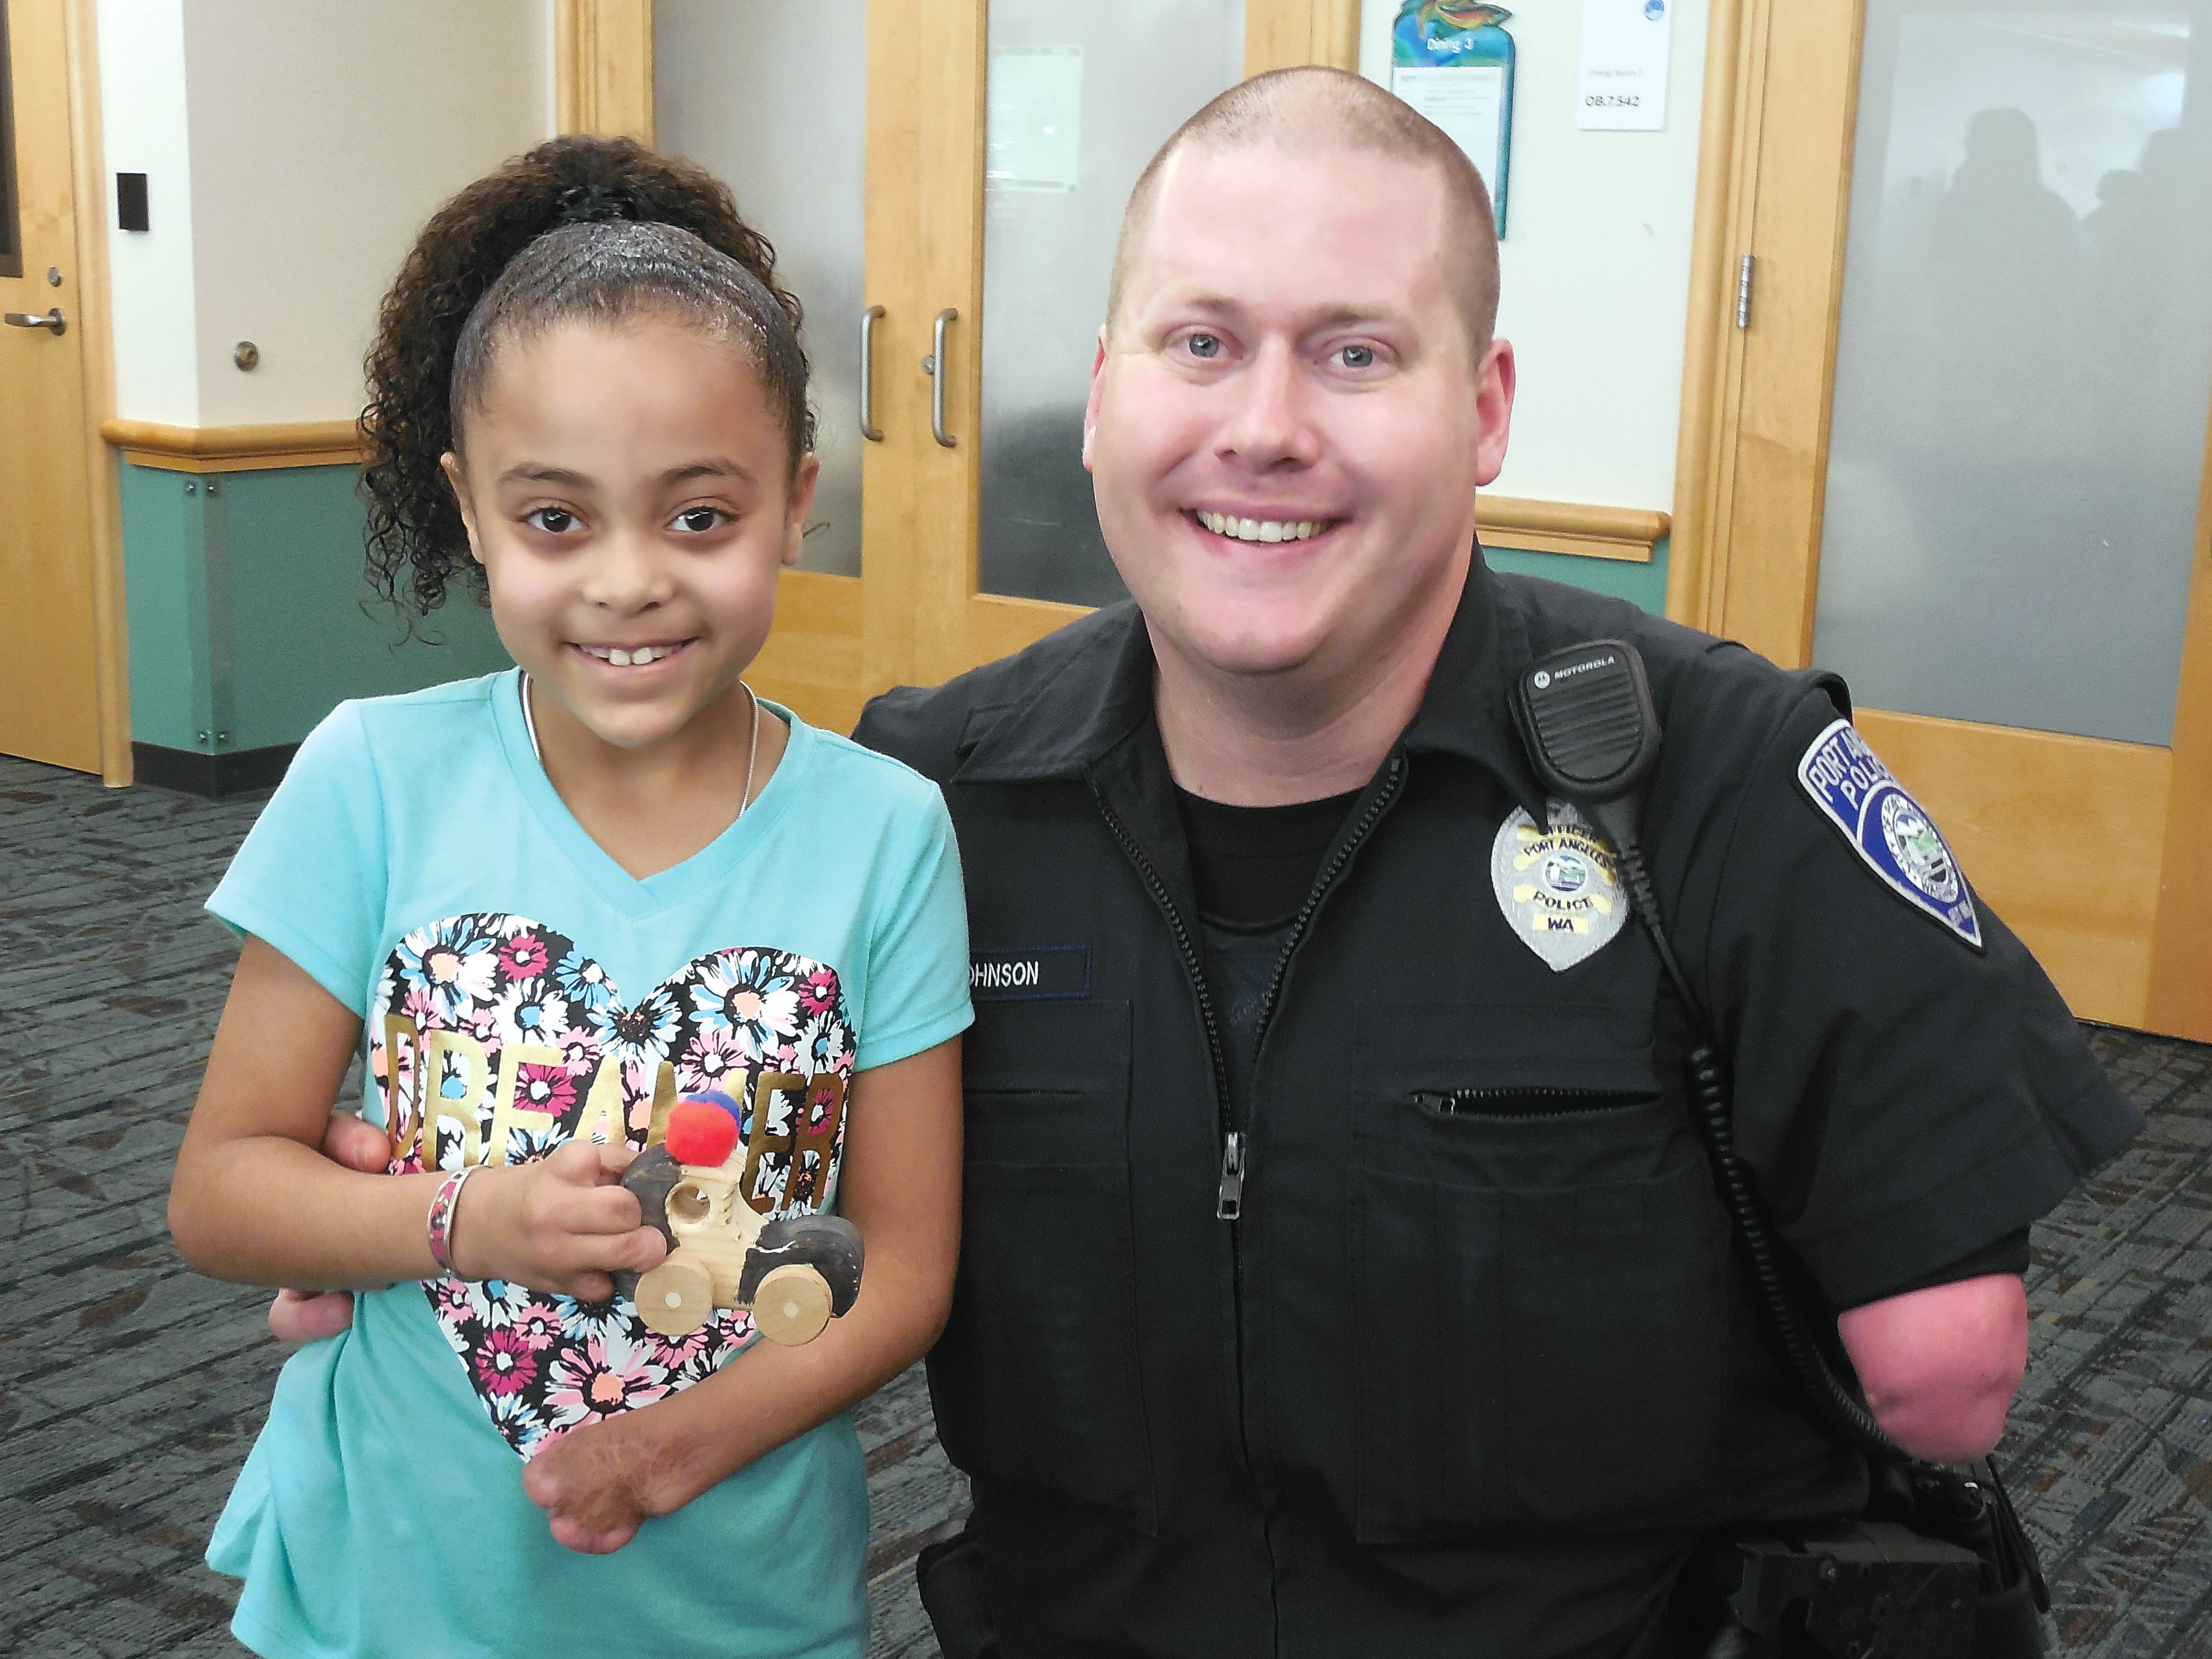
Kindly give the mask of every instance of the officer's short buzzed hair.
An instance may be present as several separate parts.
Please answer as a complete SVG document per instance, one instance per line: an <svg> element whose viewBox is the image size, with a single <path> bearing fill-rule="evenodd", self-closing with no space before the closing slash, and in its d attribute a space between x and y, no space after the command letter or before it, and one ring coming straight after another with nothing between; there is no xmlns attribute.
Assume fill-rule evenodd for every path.
<svg viewBox="0 0 2212 1659"><path fill-rule="evenodd" d="M1172 157L1188 146L1224 151L1268 142L1320 149L1340 147L1431 166L1439 175L1446 210L1444 259L1456 283L1472 349L1478 355L1489 344L1494 330L1498 295L1498 245L1492 205L1480 173L1450 137L1396 95L1358 76L1320 65L1274 70L1244 81L1221 94L1183 123L1153 156L1133 189L1121 224L1109 288L1109 328L1118 323L1127 277L1140 252L1161 174Z"/></svg>

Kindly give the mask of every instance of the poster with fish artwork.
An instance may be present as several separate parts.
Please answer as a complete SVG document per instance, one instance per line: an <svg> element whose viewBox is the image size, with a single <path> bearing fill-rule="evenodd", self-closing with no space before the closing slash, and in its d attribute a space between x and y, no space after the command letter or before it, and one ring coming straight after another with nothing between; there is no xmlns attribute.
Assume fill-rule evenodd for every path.
<svg viewBox="0 0 2212 1659"><path fill-rule="evenodd" d="M1516 44L1504 26L1512 14L1502 6L1465 0L1404 0L1392 28L1391 90L1452 137L1479 171L1492 198L1498 234L1502 238L1506 232Z"/></svg>

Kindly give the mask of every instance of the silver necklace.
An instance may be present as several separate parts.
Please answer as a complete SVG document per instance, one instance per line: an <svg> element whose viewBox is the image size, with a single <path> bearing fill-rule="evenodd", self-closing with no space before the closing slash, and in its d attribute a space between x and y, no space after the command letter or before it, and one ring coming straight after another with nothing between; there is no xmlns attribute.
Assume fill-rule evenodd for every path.
<svg viewBox="0 0 2212 1659"><path fill-rule="evenodd" d="M740 817L752 799L759 731L759 702L749 685L741 679L739 684L747 692L750 711L748 761L743 794L737 817ZM530 678L526 672L521 678L520 699L522 714L533 756L543 769L543 756L533 714Z"/></svg>

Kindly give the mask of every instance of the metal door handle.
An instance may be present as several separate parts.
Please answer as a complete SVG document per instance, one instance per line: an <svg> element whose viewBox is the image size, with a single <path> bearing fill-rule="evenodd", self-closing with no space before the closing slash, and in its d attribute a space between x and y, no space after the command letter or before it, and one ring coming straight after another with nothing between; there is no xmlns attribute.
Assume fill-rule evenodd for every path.
<svg viewBox="0 0 2212 1659"><path fill-rule="evenodd" d="M48 330L58 337L66 332L66 319L61 308L55 306L45 315L12 312L0 314L0 319L7 325L23 328Z"/></svg>
<svg viewBox="0 0 2212 1659"><path fill-rule="evenodd" d="M875 321L885 314L885 307L872 304L864 310L860 322L860 352L859 423L861 434L866 441L878 442L884 441L883 432L875 425L873 417L872 346Z"/></svg>
<svg viewBox="0 0 2212 1659"><path fill-rule="evenodd" d="M957 308L947 308L939 312L933 319L933 353L923 359L922 368L933 380L932 404L932 428L936 441L946 448L957 447L957 441L945 427L945 354L947 325L959 317Z"/></svg>

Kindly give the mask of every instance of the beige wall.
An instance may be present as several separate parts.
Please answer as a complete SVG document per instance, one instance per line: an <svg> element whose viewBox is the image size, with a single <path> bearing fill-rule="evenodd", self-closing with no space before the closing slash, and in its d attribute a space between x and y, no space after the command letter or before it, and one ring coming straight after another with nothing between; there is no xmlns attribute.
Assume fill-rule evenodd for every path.
<svg viewBox="0 0 2212 1659"><path fill-rule="evenodd" d="M549 0L100 0L103 106L110 168L149 172L152 230L145 235L112 231L119 416L196 427L349 419L361 406L361 360L373 330L376 306L423 219L452 191L552 131ZM236 343L250 339L260 348L258 368L242 374L231 362Z"/></svg>
<svg viewBox="0 0 2212 1659"><path fill-rule="evenodd" d="M1501 495L1671 510L1687 303L1708 6L1705 0L1674 0L1666 125L1662 132L1584 131L1576 126L1582 8L1578 0L1528 0L1504 25L1517 44L1507 237L1501 247L1500 334L1514 342L1522 378L1509 459L1496 488ZM1360 70L1387 86L1390 29L1399 0L1364 0Z"/></svg>
<svg viewBox="0 0 2212 1659"><path fill-rule="evenodd" d="M99 0L97 9L103 145L108 195L102 207L109 240L118 411L129 418L187 427L197 423L198 402L183 0ZM112 176L118 172L144 173L148 178L150 229L143 234L117 230Z"/></svg>

